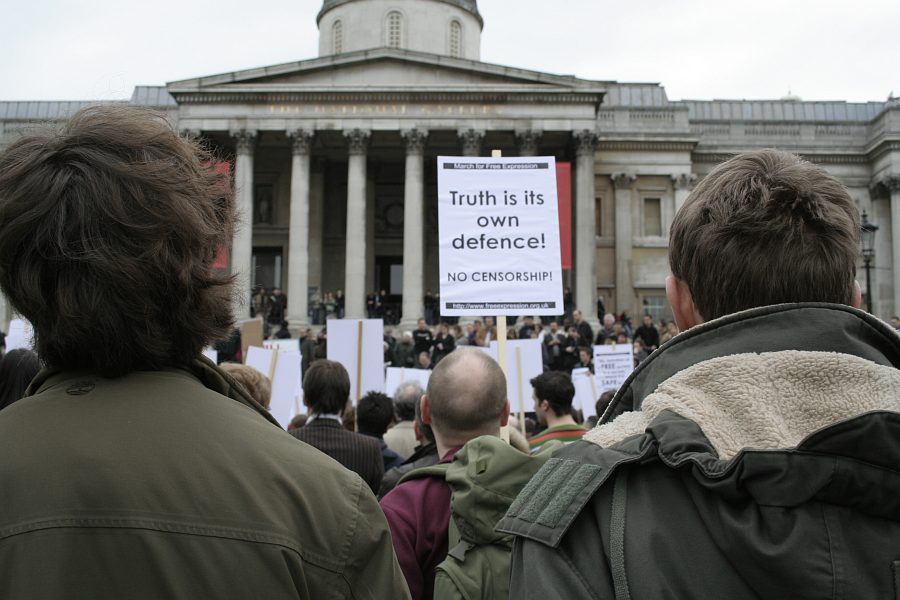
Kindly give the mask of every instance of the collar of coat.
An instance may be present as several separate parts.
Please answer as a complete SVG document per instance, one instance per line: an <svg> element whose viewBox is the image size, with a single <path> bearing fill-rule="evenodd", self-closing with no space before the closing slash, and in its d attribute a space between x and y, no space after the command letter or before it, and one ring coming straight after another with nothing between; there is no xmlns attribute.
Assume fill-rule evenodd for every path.
<svg viewBox="0 0 900 600"><path fill-rule="evenodd" d="M229 400L238 402L253 410L274 425L282 429L280 425L270 412L253 399L233 378L206 357L200 356L191 363L183 368L170 370L192 376L197 379L207 388L220 394ZM91 373L67 371L62 369L43 369L35 378L26 391L25 396L31 396L64 379L81 376L90 377L97 377Z"/></svg>
<svg viewBox="0 0 900 600"><path fill-rule="evenodd" d="M868 314L846 306L827 304L788 304L751 309L705 323L674 337L640 365L616 394L598 426L584 436L584 440L606 448L631 436L641 434L666 410L696 423L721 460L729 460L744 449L776 449L797 447L803 439L823 428L874 411L900 412L900 337L887 324Z"/></svg>

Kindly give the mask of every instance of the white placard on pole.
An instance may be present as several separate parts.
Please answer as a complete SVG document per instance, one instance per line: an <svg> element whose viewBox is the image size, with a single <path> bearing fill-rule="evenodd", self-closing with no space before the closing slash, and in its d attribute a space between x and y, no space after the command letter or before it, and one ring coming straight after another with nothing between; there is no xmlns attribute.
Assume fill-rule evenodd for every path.
<svg viewBox="0 0 900 600"><path fill-rule="evenodd" d="M634 368L634 361L633 348L631 344L593 345L594 357L594 365L597 390L598 395L608 390L617 390L627 379Z"/></svg>
<svg viewBox="0 0 900 600"><path fill-rule="evenodd" d="M587 368L576 368L572 370L571 377L575 390L575 395L573 401L573 407L581 410L585 420L596 415L596 403L598 396L597 388L594 374Z"/></svg>
<svg viewBox="0 0 900 600"><path fill-rule="evenodd" d="M481 158L477 157L438 157L439 252L440 256L440 311L442 315L459 316L504 315L562 315L562 280L555 163L554 157Z"/></svg>
<svg viewBox="0 0 900 600"><path fill-rule="evenodd" d="M507 393L511 408L511 412L516 413L533 410L532 387L529 381L543 372L543 362L540 342L534 338L524 340L508 340L507 371ZM496 352L497 342L491 342L491 350Z"/></svg>
<svg viewBox="0 0 900 600"><path fill-rule="evenodd" d="M202 355L206 357L215 364L218 364L218 351L214 348L206 348L202 351Z"/></svg>
<svg viewBox="0 0 900 600"><path fill-rule="evenodd" d="M273 379L276 361L277 350L275 349L250 346L247 352L245 364L255 369L270 379L270 381Z"/></svg>
<svg viewBox="0 0 900 600"><path fill-rule="evenodd" d="M270 412L282 426L286 429L295 415L301 412L300 404L302 375L301 370L301 353L297 350L286 350L277 352L276 362L271 384L272 391L270 405Z"/></svg>
<svg viewBox="0 0 900 600"><path fill-rule="evenodd" d="M6 352L16 349L24 349L33 350L33 329L29 321L22 319L12 319L9 323L5 340Z"/></svg>
<svg viewBox="0 0 900 600"><path fill-rule="evenodd" d="M386 370L385 385L385 393L391 396L393 396L399 386L404 383L413 381L418 383L423 390L427 389L427 385L431 372L430 370L423 369L405 368L389 367Z"/></svg>
<svg viewBox="0 0 900 600"><path fill-rule="evenodd" d="M277 348L281 351L299 351L299 339L273 339L271 340L264 340L261 345L265 348Z"/></svg>
<svg viewBox="0 0 900 600"><path fill-rule="evenodd" d="M350 377L351 389L351 401L355 405L360 397L370 391L384 392L384 354L383 321L379 319L339 319L327 321L328 342L327 347L327 358L341 363L347 370Z"/></svg>

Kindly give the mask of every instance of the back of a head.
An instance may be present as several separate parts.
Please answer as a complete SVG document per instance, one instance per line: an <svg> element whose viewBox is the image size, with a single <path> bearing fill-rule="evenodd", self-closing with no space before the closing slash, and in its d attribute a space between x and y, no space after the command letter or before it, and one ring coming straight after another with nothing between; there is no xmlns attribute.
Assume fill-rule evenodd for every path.
<svg viewBox="0 0 900 600"><path fill-rule="evenodd" d="M530 380L530 382L539 401L547 400L556 416L563 416L571 413L575 390L570 376L560 371L547 371Z"/></svg>
<svg viewBox="0 0 900 600"><path fill-rule="evenodd" d="M338 414L344 410L350 393L350 380L347 371L339 362L321 359L312 363L304 376L303 383L304 401L314 413L329 414Z"/></svg>
<svg viewBox="0 0 900 600"><path fill-rule="evenodd" d="M40 361L35 353L26 349L14 349L4 355L0 362L0 410L22 398L28 386L41 368Z"/></svg>
<svg viewBox="0 0 900 600"><path fill-rule="evenodd" d="M482 351L476 349L462 348L450 354L439 363L430 376L427 388L427 395L433 427L441 432L451 432L456 434L479 433L488 428L499 427L499 420L506 402L506 379L499 365Z"/></svg>
<svg viewBox="0 0 900 600"><path fill-rule="evenodd" d="M380 437L385 433L394 417L393 400L384 393L372 391L368 393L359 400L356 411L356 425L359 432Z"/></svg>
<svg viewBox="0 0 900 600"><path fill-rule="evenodd" d="M265 408L269 408L271 397L271 383L268 377L264 375L252 367L243 364L233 363L223 363L219 366L225 371L258 403Z"/></svg>
<svg viewBox="0 0 900 600"><path fill-rule="evenodd" d="M408 381L400 384L397 388L394 394L394 401L395 413L398 421L413 421L415 417L415 407L424 392L418 382L412 381Z"/></svg>
<svg viewBox="0 0 900 600"><path fill-rule="evenodd" d="M225 337L231 329L231 277L218 277L212 268L218 248L232 239L235 216L228 177L215 171L211 157L192 141L179 137L163 115L131 106L93 106L76 113L60 131L22 137L0 153L0 286L14 308L34 324L36 350L48 367L89 370L114 377L138 370L154 370L191 363L211 341Z"/></svg>
<svg viewBox="0 0 900 600"><path fill-rule="evenodd" d="M827 302L849 304L852 297L858 252L859 218L857 209L843 184L822 169L791 154L773 150L764 150L739 155L718 166L698 184L674 219L670 232L669 259L673 275L687 284L699 313L707 320L754 307L793 302Z"/></svg>

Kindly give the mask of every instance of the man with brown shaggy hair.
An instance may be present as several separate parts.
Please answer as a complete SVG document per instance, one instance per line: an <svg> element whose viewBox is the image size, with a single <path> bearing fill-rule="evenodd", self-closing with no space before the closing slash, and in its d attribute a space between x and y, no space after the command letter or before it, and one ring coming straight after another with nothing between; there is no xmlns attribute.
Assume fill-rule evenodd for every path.
<svg viewBox="0 0 900 600"><path fill-rule="evenodd" d="M900 337L885 323L859 310L861 292L855 280L859 212L847 190L827 172L788 153L766 150L737 156L714 169L698 184L671 225L669 252L672 275L666 282L667 295L681 333L642 362L616 394L597 427L559 453L529 482L497 529L519 536L513 554L511 597L748 599L769 598L897 598L900 562Z"/></svg>
<svg viewBox="0 0 900 600"><path fill-rule="evenodd" d="M212 269L217 250L231 241L236 215L228 183L212 166L212 158L195 143L179 137L162 115L130 107L100 106L78 111L60 131L25 136L0 153L0 286L14 307L34 325L36 349L47 368L33 380L25 399L0 413L0 437L9 449L0 460L2 507L0 514L0 586L4 598L368 598L409 597L392 549L386 522L368 486L323 454L294 439L226 373L200 355L203 348L230 332L232 284Z"/></svg>

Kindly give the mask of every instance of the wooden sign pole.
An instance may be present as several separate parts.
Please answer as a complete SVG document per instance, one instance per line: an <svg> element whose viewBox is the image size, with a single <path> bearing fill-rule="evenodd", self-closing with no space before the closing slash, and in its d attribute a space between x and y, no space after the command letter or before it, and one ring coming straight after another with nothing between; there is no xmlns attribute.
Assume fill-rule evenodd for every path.
<svg viewBox="0 0 900 600"><path fill-rule="evenodd" d="M503 372L507 379L509 378L507 363L507 322L506 315L500 315L495 317L497 333L498 351L497 360ZM508 426L504 426L501 430L501 436L505 441L509 442L509 435ZM492 158L498 158L502 157L502 150L492 150Z"/></svg>
<svg viewBox="0 0 900 600"><path fill-rule="evenodd" d="M516 363L518 383L517 387L518 393L519 410L518 414L520 425L521 434L527 438L525 425L523 392L522 377L522 366L521 347L515 347L516 353Z"/></svg>
<svg viewBox="0 0 900 600"><path fill-rule="evenodd" d="M356 382L356 403L358 404L361 397L362 369L363 349L363 321L359 319L358 324L357 357Z"/></svg>

